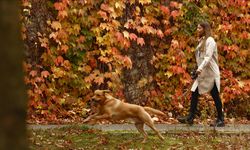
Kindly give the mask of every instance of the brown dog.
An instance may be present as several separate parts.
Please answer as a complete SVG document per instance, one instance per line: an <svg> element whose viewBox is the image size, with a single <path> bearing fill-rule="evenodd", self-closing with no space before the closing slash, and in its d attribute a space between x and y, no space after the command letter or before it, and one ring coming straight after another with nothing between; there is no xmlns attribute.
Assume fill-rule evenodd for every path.
<svg viewBox="0 0 250 150"><path fill-rule="evenodd" d="M111 120L111 119L115 120L119 120L130 119L134 120L136 128L144 137L143 143L146 142L147 137L147 133L144 130L144 124L145 124L150 127L153 131L155 131L159 138L163 140L164 138L161 134L155 127L152 119L149 113L152 114L165 116L166 115L162 112L158 110L148 107L144 107L137 105L133 104L125 103L113 97L109 94L107 94L111 91L107 90L96 90L93 97L91 97L97 101L98 101L99 109L98 107L98 112L90 116L83 121L84 123L90 121L93 123L97 121L97 120L104 119Z"/></svg>

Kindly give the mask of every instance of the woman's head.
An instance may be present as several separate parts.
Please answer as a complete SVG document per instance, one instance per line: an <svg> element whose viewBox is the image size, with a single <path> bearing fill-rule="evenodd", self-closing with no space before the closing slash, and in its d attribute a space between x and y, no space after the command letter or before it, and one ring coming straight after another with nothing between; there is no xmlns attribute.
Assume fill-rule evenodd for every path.
<svg viewBox="0 0 250 150"><path fill-rule="evenodd" d="M209 23L207 22L202 22L198 24L197 30L199 34L199 36L205 36L206 38L210 36L211 36L211 28Z"/></svg>

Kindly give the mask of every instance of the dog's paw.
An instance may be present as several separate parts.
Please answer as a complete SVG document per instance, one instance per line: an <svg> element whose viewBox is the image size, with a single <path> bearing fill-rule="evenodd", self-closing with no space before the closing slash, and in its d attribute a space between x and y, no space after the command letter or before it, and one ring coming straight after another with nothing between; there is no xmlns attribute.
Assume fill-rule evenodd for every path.
<svg viewBox="0 0 250 150"><path fill-rule="evenodd" d="M88 122L89 125L93 125L96 124L96 121L92 120Z"/></svg>
<svg viewBox="0 0 250 150"><path fill-rule="evenodd" d="M146 143L146 139L145 139L140 143L145 144Z"/></svg>
<svg viewBox="0 0 250 150"><path fill-rule="evenodd" d="M84 118L83 123L87 123L89 120L90 119L85 119Z"/></svg>
<svg viewBox="0 0 250 150"><path fill-rule="evenodd" d="M164 136L163 138L162 136L161 140L165 140Z"/></svg>

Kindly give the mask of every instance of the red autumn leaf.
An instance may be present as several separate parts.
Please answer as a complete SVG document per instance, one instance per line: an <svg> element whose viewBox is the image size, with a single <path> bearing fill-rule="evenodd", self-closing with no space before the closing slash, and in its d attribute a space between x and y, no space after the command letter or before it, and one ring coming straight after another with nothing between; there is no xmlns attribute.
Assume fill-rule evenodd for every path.
<svg viewBox="0 0 250 150"><path fill-rule="evenodd" d="M62 10L58 12L58 18L61 20L67 17L68 17L68 12L64 10Z"/></svg>
<svg viewBox="0 0 250 150"><path fill-rule="evenodd" d="M65 5L61 2L58 2L54 3L54 6L56 10L64 10L65 9Z"/></svg>
<svg viewBox="0 0 250 150"><path fill-rule="evenodd" d="M163 12L164 13L167 15L171 14L170 13L170 11L168 7L161 5L160 8Z"/></svg>
<svg viewBox="0 0 250 150"><path fill-rule="evenodd" d="M88 65L84 65L82 68L84 72L89 74L91 72L92 68Z"/></svg>
<svg viewBox="0 0 250 150"><path fill-rule="evenodd" d="M89 61L89 66L90 64L91 68L95 68L97 65L97 63L95 59L94 58L90 58Z"/></svg>
<svg viewBox="0 0 250 150"><path fill-rule="evenodd" d="M66 4L64 5L70 4L69 0L62 0L62 3Z"/></svg>
<svg viewBox="0 0 250 150"><path fill-rule="evenodd" d="M242 81L244 85L243 91L244 90L245 92L249 92L250 90L250 80L244 80Z"/></svg>
<svg viewBox="0 0 250 150"><path fill-rule="evenodd" d="M90 75L85 77L84 80L85 82L90 83L96 78L96 73L94 73L90 74Z"/></svg>
<svg viewBox="0 0 250 150"><path fill-rule="evenodd" d="M108 19L107 13L103 11L98 11L98 13L104 20Z"/></svg>
<svg viewBox="0 0 250 150"><path fill-rule="evenodd" d="M151 92L150 90L151 96L157 96L158 95L156 90L152 90Z"/></svg>
<svg viewBox="0 0 250 150"><path fill-rule="evenodd" d="M69 60L65 60L63 63L64 68L66 68L68 70L72 69L71 68L71 64Z"/></svg>
<svg viewBox="0 0 250 150"><path fill-rule="evenodd" d="M30 71L29 75L32 75L30 76L35 77L37 75L37 71L33 70L31 71Z"/></svg>
<svg viewBox="0 0 250 150"><path fill-rule="evenodd" d="M171 47L174 49L178 49L179 47L179 42L177 40L173 39L171 42Z"/></svg>
<svg viewBox="0 0 250 150"><path fill-rule="evenodd" d="M109 58L108 57L100 56L98 59L102 62L106 63L110 62Z"/></svg>
<svg viewBox="0 0 250 150"><path fill-rule="evenodd" d="M157 36L161 38L165 37L164 36L163 32L159 29L158 31L157 29Z"/></svg>
<svg viewBox="0 0 250 150"><path fill-rule="evenodd" d="M172 30L173 29L169 28L165 30L164 33L166 35L170 35L172 31Z"/></svg>
<svg viewBox="0 0 250 150"><path fill-rule="evenodd" d="M139 33L144 33L144 28L140 26L137 26L136 28Z"/></svg>
<svg viewBox="0 0 250 150"><path fill-rule="evenodd" d="M84 35L83 37L82 35L78 38L77 42L80 43L86 42L85 41L86 39Z"/></svg>
<svg viewBox="0 0 250 150"><path fill-rule="evenodd" d="M137 38L137 44L141 45L141 46L145 45L144 39L142 38Z"/></svg>
<svg viewBox="0 0 250 150"><path fill-rule="evenodd" d="M50 39L54 39L57 40L58 32L52 32L49 36ZM42 45L46 47L48 45Z"/></svg>
<svg viewBox="0 0 250 150"><path fill-rule="evenodd" d="M156 32L156 28L155 30L152 26L145 26L145 32L143 33L156 34L157 30Z"/></svg>
<svg viewBox="0 0 250 150"><path fill-rule="evenodd" d="M101 4L101 9L105 11L110 12L111 8L106 4Z"/></svg>
<svg viewBox="0 0 250 150"><path fill-rule="evenodd" d="M47 48L48 46L49 41L48 38L39 38L39 40L41 44L42 47Z"/></svg>
<svg viewBox="0 0 250 150"><path fill-rule="evenodd" d="M174 8L178 8L178 2L171 1L170 3L170 7Z"/></svg>
<svg viewBox="0 0 250 150"><path fill-rule="evenodd" d="M104 75L105 78L110 78L110 80L113 76L113 74L109 72L106 72Z"/></svg>
<svg viewBox="0 0 250 150"><path fill-rule="evenodd" d="M174 19L175 18L179 15L179 11L175 10L171 12L171 17L172 15Z"/></svg>
<svg viewBox="0 0 250 150"><path fill-rule="evenodd" d="M118 90L120 91L117 91L115 95L117 95L119 97L124 97L124 92L122 90Z"/></svg>
<svg viewBox="0 0 250 150"><path fill-rule="evenodd" d="M115 32L117 33L115 34L117 38L118 41L121 42L124 40L123 34L119 32Z"/></svg>
<svg viewBox="0 0 250 150"><path fill-rule="evenodd" d="M250 37L250 33L246 32L248 31L242 31L244 32L240 33L239 37L243 39L249 39Z"/></svg>
<svg viewBox="0 0 250 150"><path fill-rule="evenodd" d="M99 85L102 85L100 84L104 83L104 77L103 76L99 76L95 78L94 81L96 83Z"/></svg>
<svg viewBox="0 0 250 150"><path fill-rule="evenodd" d="M131 33L130 32L129 37L131 40L136 40L137 39L137 35L133 33Z"/></svg>
<svg viewBox="0 0 250 150"><path fill-rule="evenodd" d="M51 74L47 71L42 71L41 73L41 77L46 78Z"/></svg>
<svg viewBox="0 0 250 150"><path fill-rule="evenodd" d="M43 82L44 80L44 79L40 77L36 77L35 80L36 83Z"/></svg>
<svg viewBox="0 0 250 150"><path fill-rule="evenodd" d="M63 63L64 61L64 60L62 56L58 56L55 60L55 63L57 66Z"/></svg>
<svg viewBox="0 0 250 150"><path fill-rule="evenodd" d="M65 54L69 48L67 45L63 45L62 44L61 49Z"/></svg>
<svg viewBox="0 0 250 150"><path fill-rule="evenodd" d="M131 59L127 56L123 57L123 59L125 66L129 69L133 68L132 67L132 63Z"/></svg>
<svg viewBox="0 0 250 150"><path fill-rule="evenodd" d="M119 50L115 47L113 47L112 46L111 51L113 55L120 54Z"/></svg>
<svg viewBox="0 0 250 150"><path fill-rule="evenodd" d="M124 46L126 49L129 48L131 44L129 40L125 39L123 41ZM137 40L138 40L138 39L137 38Z"/></svg>
<svg viewBox="0 0 250 150"><path fill-rule="evenodd" d="M186 71L181 67L177 66L173 66L172 69L173 73L178 74L184 73Z"/></svg>

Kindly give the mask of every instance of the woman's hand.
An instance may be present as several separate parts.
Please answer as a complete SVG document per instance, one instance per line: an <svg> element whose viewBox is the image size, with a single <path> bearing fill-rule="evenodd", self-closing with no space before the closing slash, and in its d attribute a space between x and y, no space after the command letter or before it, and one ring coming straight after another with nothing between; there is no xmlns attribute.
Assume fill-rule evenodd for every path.
<svg viewBox="0 0 250 150"><path fill-rule="evenodd" d="M197 69L196 73L197 75L201 74L201 70Z"/></svg>

